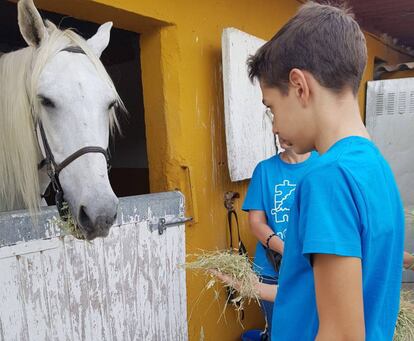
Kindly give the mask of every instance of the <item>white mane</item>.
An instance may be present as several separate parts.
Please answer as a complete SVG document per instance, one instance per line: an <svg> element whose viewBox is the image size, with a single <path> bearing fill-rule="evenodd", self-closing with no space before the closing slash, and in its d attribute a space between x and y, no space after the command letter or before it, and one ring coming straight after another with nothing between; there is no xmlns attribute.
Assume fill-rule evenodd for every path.
<svg viewBox="0 0 414 341"><path fill-rule="evenodd" d="M95 67L101 79L109 85L116 95L119 107L126 111L113 83L101 62L88 46L86 41L71 30L60 31L53 25L48 28L49 38L38 48L28 47L18 51L6 54L0 56L0 212L5 211L26 208L33 213L39 209L40 193L37 164L41 158L35 133L34 123L37 118L38 112L37 83L44 67L55 54L69 46L78 46L83 50ZM112 134L119 126L113 109L110 115L110 128Z"/></svg>

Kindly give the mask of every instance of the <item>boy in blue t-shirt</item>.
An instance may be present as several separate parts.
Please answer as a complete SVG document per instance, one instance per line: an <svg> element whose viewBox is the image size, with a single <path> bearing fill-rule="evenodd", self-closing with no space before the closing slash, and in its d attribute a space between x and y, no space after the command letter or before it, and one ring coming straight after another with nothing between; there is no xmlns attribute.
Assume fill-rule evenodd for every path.
<svg viewBox="0 0 414 341"><path fill-rule="evenodd" d="M260 296L269 299L276 298L273 317L271 340L276 341L322 341L343 340L392 341L399 309L403 261L404 213L398 189L389 166L373 143L361 119L357 96L367 57L365 38L357 23L347 10L308 1L269 42L262 46L248 61L250 78L259 80L263 96L263 102L275 115L273 129L278 135L291 144L295 152L301 154L314 150L321 154L296 188L296 197L290 213L290 219L279 278L279 287L258 282L257 288ZM217 275L234 286L228 276Z"/></svg>
<svg viewBox="0 0 414 341"><path fill-rule="evenodd" d="M255 168L242 209L249 212L249 223L251 231L258 240L254 260L254 268L260 279L264 283L277 285L279 274L274 262L270 258L278 254L282 255L284 243L289 221L290 208L292 205L295 194L295 189L298 182L312 163L317 159L317 153L313 152L300 155L296 154L283 139L279 139L280 145L285 150L281 153L259 163ZM271 329L273 306L273 301L261 300L261 305L267 325L267 334L271 335Z"/></svg>
<svg viewBox="0 0 414 341"><path fill-rule="evenodd" d="M370 140L359 111L357 93L366 63L366 45L364 35L351 15L343 9L311 2L302 6L293 18L249 60L249 76L260 81L264 103L275 114L273 130L291 144L295 152L304 153L316 149L321 155L309 170L296 190L296 200L291 210L290 221L281 270L273 320L272 340L366 340L371 341L392 340L398 313L403 261L404 213L398 190L391 170L376 147Z"/></svg>

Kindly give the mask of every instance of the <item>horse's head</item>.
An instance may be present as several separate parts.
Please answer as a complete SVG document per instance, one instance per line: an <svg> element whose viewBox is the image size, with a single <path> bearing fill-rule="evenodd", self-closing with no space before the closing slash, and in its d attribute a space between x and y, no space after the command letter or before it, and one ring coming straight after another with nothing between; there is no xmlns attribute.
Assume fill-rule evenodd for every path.
<svg viewBox="0 0 414 341"><path fill-rule="evenodd" d="M35 121L41 123L44 129L44 134L56 164L60 164L69 156L85 147L100 147L104 152L108 147L110 129L116 122L114 108L122 104L114 87L99 58L109 42L112 23L103 24L94 36L86 41L72 31L61 31L51 23L44 23L34 5L32 0L20 0L18 5L19 25L22 35L33 51L32 68L27 83L28 92ZM86 239L92 239L99 236L106 236L116 217L118 201L110 185L107 170L107 161L103 153L89 151L76 158L60 171L58 178L64 194L64 198ZM37 133L43 157L47 156L45 145L37 125Z"/></svg>

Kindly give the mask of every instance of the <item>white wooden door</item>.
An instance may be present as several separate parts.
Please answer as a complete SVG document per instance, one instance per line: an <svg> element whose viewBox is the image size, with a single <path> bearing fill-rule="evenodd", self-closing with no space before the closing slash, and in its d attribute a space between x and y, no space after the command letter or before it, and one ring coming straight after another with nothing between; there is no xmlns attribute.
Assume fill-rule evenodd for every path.
<svg viewBox="0 0 414 341"><path fill-rule="evenodd" d="M141 196L121 199L118 221L111 229L109 236L104 239L100 238L91 242L79 241L70 236L61 236L53 220L56 210L49 208L45 209L39 217L39 225L34 231L26 212L0 213L0 337L4 341L44 340L140 340L187 340L187 324L185 272L178 266L185 262L184 200L180 193L164 193L155 195ZM159 234L158 225L160 218L173 223Z"/></svg>

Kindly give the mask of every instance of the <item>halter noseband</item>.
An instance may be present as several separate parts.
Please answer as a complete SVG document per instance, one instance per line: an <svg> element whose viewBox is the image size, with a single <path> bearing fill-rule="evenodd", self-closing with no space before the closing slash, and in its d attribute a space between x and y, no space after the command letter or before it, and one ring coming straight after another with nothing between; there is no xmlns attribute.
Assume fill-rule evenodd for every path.
<svg viewBox="0 0 414 341"><path fill-rule="evenodd" d="M53 188L56 193L55 197L55 201L60 217L65 220L68 216L69 210L64 204L64 192L59 180L59 175L62 170L74 161L83 155L89 153L100 153L104 155L106 160L109 173L110 167L108 151L101 147L97 146L88 146L80 149L70 155L60 163L56 163L45 133L42 122L37 119L35 131L39 128L41 138L45 154L45 158L38 164L38 170L43 169L46 165L47 169L47 173L50 179ZM79 53L86 54L80 47L74 46L69 46L69 47L62 49L61 52L65 51L73 53Z"/></svg>

